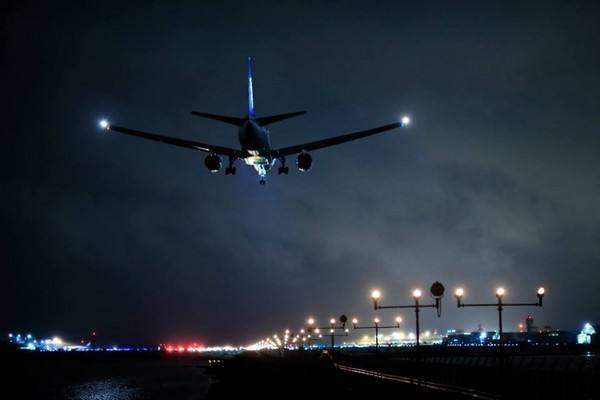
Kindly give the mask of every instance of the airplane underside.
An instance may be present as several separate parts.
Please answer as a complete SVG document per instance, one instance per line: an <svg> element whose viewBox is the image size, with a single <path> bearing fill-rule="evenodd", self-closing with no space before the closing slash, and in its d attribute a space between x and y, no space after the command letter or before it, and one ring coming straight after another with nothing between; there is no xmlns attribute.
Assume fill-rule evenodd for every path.
<svg viewBox="0 0 600 400"><path fill-rule="evenodd" d="M273 165L275 161L271 158L257 155L247 157L243 159L247 166L248 165L253 167L261 178L265 177L268 171Z"/></svg>
<svg viewBox="0 0 600 400"><path fill-rule="evenodd" d="M263 184L266 182L265 179L268 172L273 166L277 160L269 156L261 155L259 151L248 150L248 152L251 155L242 159L245 163L245 164L254 168L258 175L260 179L260 183Z"/></svg>

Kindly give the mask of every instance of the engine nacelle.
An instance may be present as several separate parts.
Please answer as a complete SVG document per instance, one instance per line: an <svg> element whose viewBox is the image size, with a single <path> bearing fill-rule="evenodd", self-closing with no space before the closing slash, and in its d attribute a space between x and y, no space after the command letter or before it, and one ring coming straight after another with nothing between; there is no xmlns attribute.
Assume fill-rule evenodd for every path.
<svg viewBox="0 0 600 400"><path fill-rule="evenodd" d="M312 158L309 153L303 152L297 156L297 158L296 163L299 170L303 172L307 171L311 168L312 164Z"/></svg>
<svg viewBox="0 0 600 400"><path fill-rule="evenodd" d="M215 173L219 171L221 169L222 165L222 161L220 157L218 155L214 154L209 154L205 159L205 165L207 169L211 172Z"/></svg>

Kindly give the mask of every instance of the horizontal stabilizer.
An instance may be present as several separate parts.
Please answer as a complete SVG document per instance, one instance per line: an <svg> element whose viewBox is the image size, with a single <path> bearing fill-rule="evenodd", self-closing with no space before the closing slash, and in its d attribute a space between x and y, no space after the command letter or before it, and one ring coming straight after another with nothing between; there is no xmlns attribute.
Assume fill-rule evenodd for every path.
<svg viewBox="0 0 600 400"><path fill-rule="evenodd" d="M247 120L246 118L242 118L226 116L207 113L193 111L192 114L198 116L219 121L222 122L238 126L242 126Z"/></svg>
<svg viewBox="0 0 600 400"><path fill-rule="evenodd" d="M257 118L256 117L256 121L259 125L264 126L273 123L305 114L306 114L307 111L298 111L300 112L295 112L276 115Z"/></svg>

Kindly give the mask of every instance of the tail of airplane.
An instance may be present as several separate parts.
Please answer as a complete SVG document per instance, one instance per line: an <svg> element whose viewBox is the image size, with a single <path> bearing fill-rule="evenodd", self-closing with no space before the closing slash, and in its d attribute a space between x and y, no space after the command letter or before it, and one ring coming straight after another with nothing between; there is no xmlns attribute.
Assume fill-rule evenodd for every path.
<svg viewBox="0 0 600 400"><path fill-rule="evenodd" d="M233 117L194 111L191 113L194 115L238 126L242 126L247 120L255 120L259 125L263 126L301 115L305 114L307 111L301 111L282 114L256 118L254 107L253 88L252 63L252 58L248 57L247 61L248 75L247 77L248 81L248 113L246 118Z"/></svg>
<svg viewBox="0 0 600 400"><path fill-rule="evenodd" d="M253 92L252 69L252 61L251 57L248 57L248 119L254 119L255 117L254 105Z"/></svg>

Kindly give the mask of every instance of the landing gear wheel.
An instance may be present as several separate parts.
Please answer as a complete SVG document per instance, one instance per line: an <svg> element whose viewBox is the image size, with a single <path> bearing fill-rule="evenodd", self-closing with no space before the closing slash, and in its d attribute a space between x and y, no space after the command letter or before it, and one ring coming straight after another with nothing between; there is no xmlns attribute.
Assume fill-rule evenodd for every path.
<svg viewBox="0 0 600 400"><path fill-rule="evenodd" d="M229 156L229 164L225 171L225 174L228 175L235 175L236 173L236 169L234 166L234 164L236 160L236 158L232 156Z"/></svg>
<svg viewBox="0 0 600 400"><path fill-rule="evenodd" d="M264 185L266 184L266 180L262 179L260 179L259 182L259 184Z"/></svg>
<svg viewBox="0 0 600 400"><path fill-rule="evenodd" d="M284 174L288 175L289 171L289 168L287 166L283 166L278 168L278 173L279 175Z"/></svg>

